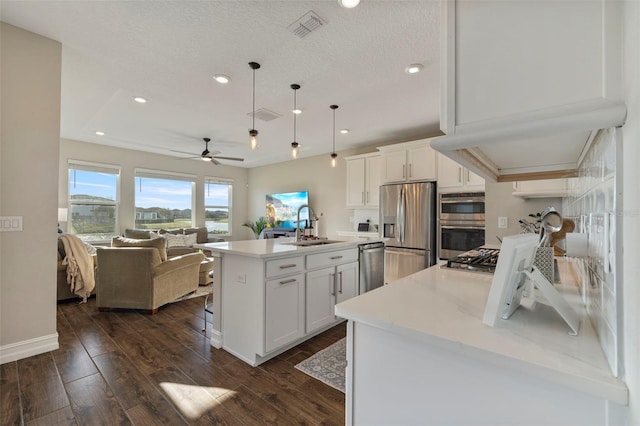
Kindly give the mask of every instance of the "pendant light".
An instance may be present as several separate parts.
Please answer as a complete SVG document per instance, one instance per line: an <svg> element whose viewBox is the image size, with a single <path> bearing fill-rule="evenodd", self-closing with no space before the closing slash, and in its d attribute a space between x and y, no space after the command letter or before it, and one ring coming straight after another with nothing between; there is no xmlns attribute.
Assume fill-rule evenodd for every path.
<svg viewBox="0 0 640 426"><path fill-rule="evenodd" d="M291 143L292 151L292 157L297 160L299 148L299 144L296 140L296 118L298 114L294 113L293 116L294 119L293 124L293 142ZM297 111L297 102L296 93L299 88L300 90L300 85L296 84L291 84L290 88L291 87L294 91L294 104L293 111Z"/></svg>
<svg viewBox="0 0 640 426"><path fill-rule="evenodd" d="M260 64L256 62L250 62L248 64L253 71L253 95L252 118L252 127L249 131L250 139L250 144L251 150L255 150L257 147L257 138L258 132L255 128L255 70L260 68Z"/></svg>
<svg viewBox="0 0 640 426"><path fill-rule="evenodd" d="M335 110L340 107L337 105L330 105L330 109L334 110L333 111L333 150L330 156L331 156L331 167L335 168L337 165L337 158L338 156L336 152L335 143Z"/></svg>

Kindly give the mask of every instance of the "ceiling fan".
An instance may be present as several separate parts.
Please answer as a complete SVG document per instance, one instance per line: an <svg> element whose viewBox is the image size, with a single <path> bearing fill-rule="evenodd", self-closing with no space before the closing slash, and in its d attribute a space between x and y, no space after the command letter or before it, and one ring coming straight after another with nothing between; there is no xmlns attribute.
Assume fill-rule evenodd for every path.
<svg viewBox="0 0 640 426"><path fill-rule="evenodd" d="M203 139L205 143L205 150L199 155L191 153L187 153L188 154L198 155L195 157L188 157L191 158L200 158L206 161L211 161L215 165L221 164L218 160L243 161L244 161L244 158L232 157L217 155L221 153L220 151L208 151L208 145L211 140L212 139L204 137ZM178 152L186 153L181 151L173 151Z"/></svg>

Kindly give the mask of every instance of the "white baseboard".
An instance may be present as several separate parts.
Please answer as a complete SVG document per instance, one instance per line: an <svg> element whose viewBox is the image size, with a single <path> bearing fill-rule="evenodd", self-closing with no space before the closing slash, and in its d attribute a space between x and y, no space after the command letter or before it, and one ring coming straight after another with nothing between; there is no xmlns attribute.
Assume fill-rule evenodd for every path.
<svg viewBox="0 0 640 426"><path fill-rule="evenodd" d="M59 349L58 336L57 331L56 333L6 345L0 346L0 364L3 364L36 355Z"/></svg>

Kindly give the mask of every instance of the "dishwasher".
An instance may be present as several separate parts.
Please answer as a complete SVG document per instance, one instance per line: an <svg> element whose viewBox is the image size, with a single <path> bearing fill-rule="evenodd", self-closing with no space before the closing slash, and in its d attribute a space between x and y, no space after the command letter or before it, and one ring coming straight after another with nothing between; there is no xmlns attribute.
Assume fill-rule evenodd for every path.
<svg viewBox="0 0 640 426"><path fill-rule="evenodd" d="M366 292L382 286L384 283L384 243L380 242L359 244L359 295Z"/></svg>

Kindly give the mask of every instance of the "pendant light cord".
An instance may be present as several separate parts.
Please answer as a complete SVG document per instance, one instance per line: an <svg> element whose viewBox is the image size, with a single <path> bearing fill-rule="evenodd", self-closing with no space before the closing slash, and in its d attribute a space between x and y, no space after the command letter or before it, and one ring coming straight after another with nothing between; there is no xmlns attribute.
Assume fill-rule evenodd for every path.
<svg viewBox="0 0 640 426"><path fill-rule="evenodd" d="M293 136L293 142L296 142L296 123L297 115L295 112L297 108L297 99L296 95L297 89L294 89L294 117Z"/></svg>
<svg viewBox="0 0 640 426"><path fill-rule="evenodd" d="M334 107L333 112L333 149L332 153L335 153L335 112L336 114L335 109Z"/></svg>
<svg viewBox="0 0 640 426"><path fill-rule="evenodd" d="M253 68L253 94L252 113L252 129L255 129L255 68Z"/></svg>

